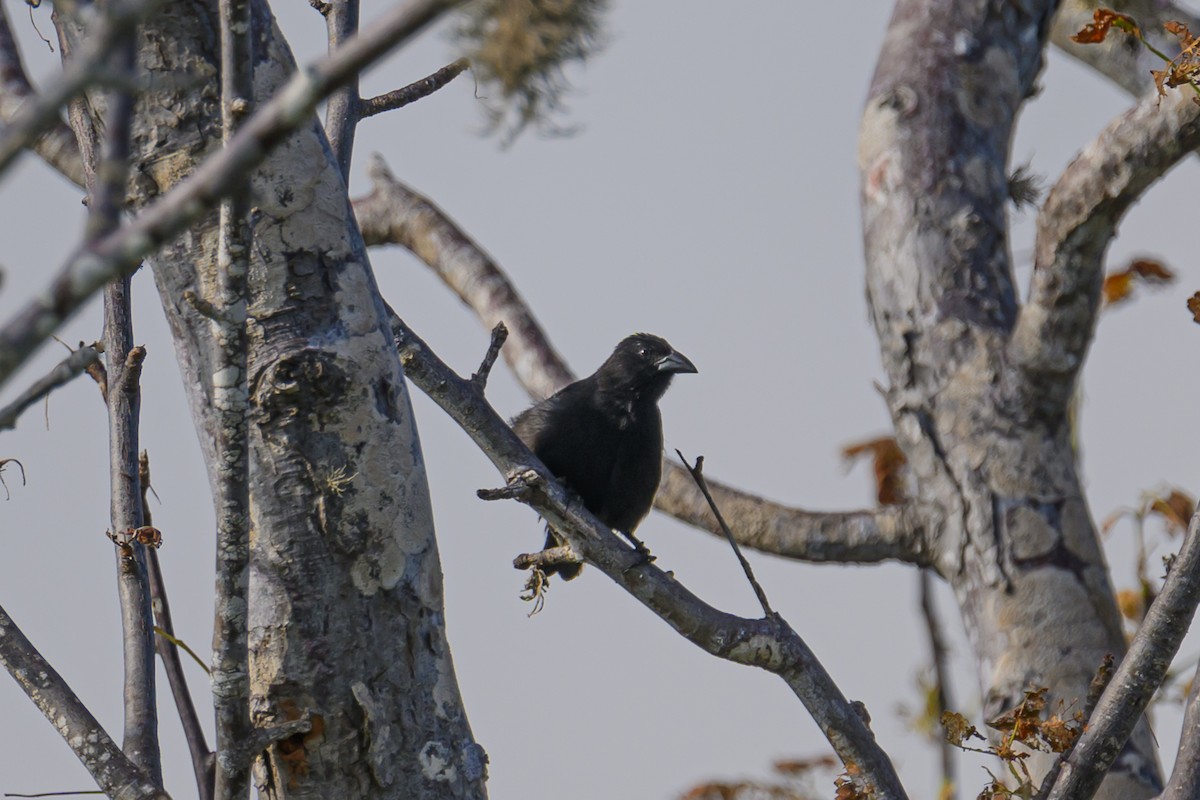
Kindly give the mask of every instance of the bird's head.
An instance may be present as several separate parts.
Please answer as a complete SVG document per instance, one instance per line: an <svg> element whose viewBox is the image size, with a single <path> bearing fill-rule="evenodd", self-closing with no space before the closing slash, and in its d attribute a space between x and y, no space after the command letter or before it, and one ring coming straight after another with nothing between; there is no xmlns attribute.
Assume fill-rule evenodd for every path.
<svg viewBox="0 0 1200 800"><path fill-rule="evenodd" d="M673 376L680 373L697 373L697 369L691 361L673 348L666 340L651 334L638 333L623 339L596 373L603 388L612 391L632 393L642 399L657 401L667 389Z"/></svg>

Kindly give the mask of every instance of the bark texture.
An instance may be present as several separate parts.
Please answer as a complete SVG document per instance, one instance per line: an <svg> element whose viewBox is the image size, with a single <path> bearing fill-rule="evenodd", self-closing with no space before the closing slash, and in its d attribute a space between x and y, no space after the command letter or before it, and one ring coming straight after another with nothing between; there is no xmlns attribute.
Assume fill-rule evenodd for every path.
<svg viewBox="0 0 1200 800"><path fill-rule="evenodd" d="M887 395L897 434L916 476L925 529L932 539L936 569L953 587L975 651L988 719L1017 705L1029 686L1049 686L1054 701L1080 705L1104 653L1122 654L1125 648L1106 566L1080 484L1065 396L1041 397L1029 374L1010 365L1008 346L1019 313L1007 242L1007 158L1016 112L1033 91L1056 2L991 3L982 1L902 0L897 5L871 87L861 129L860 158L868 298L890 384ZM1142 723L1096 796L1128 799L1154 796L1162 787L1149 733ZM1044 757L1031 765L1038 775L1048 766Z"/></svg>
<svg viewBox="0 0 1200 800"><path fill-rule="evenodd" d="M403 377L383 319L383 309L339 171L316 120L278 147L251 178L253 243L248 278L251 511L250 607L218 610L248 615L252 723L259 728L311 715L313 729L273 745L255 770L264 797L483 797L487 757L472 738L462 705L445 634L440 569L421 450ZM186 176L220 144L217 5L185 0L162 7L139 32L139 64L153 87L139 99L134 127L132 203L140 208ZM213 391L229 378L217 368L218 345L205 311L220 294L217 214L212 213L150 261L166 312L210 475L216 475L218 420ZM296 68L264 2L253 3L256 102L276 91Z"/></svg>

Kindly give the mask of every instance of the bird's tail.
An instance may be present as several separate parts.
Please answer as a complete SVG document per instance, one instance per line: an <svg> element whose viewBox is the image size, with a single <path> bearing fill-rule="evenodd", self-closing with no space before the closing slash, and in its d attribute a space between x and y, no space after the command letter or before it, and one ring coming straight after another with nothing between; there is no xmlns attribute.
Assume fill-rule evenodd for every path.
<svg viewBox="0 0 1200 800"><path fill-rule="evenodd" d="M550 564L543 567L543 572L548 576L556 574L564 580L572 580L579 575L583 565L581 563L575 564L565 563L567 564ZM547 535L544 549L561 546L565 543L553 530L548 524L546 530Z"/></svg>

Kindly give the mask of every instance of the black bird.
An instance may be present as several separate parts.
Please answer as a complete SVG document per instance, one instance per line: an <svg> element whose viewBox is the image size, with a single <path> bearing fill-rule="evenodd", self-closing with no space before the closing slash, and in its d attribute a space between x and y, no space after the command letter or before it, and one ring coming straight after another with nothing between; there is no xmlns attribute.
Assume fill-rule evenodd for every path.
<svg viewBox="0 0 1200 800"><path fill-rule="evenodd" d="M520 414L512 423L514 431L562 483L581 498L586 508L607 525L625 535L639 551L649 554L633 532L650 510L661 478L663 438L661 416L657 404L676 373L696 373L696 366L660 337L640 332L623 339L595 373L569 385ZM544 571L569 580L578 575L582 564L549 565ZM559 536L547 526L546 548L563 544Z"/></svg>

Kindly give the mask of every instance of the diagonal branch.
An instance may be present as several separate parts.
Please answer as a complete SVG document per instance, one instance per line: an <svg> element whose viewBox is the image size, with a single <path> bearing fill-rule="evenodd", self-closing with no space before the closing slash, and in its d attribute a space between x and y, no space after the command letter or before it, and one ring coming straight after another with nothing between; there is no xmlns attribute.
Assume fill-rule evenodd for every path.
<svg viewBox="0 0 1200 800"><path fill-rule="evenodd" d="M442 7L431 8L427 0L414 0L394 6L368 29L335 52L303 68L242 127L232 141L128 224L71 255L48 286L0 330L0 385L4 384L24 361L99 288L116 277L133 273L141 260L197 221L228 192L233 191L270 151L295 130L310 123L315 106L338 85L371 64L421 30Z"/></svg>
<svg viewBox="0 0 1200 800"><path fill-rule="evenodd" d="M18 116L20 107L28 102L36 103L36 93L24 69L18 48L9 23L4 5L0 3L0 122L7 126ZM45 130L33 140L32 147L45 161L74 183L81 186L84 182L83 167L74 137L68 126L60 118L51 122Z"/></svg>
<svg viewBox="0 0 1200 800"><path fill-rule="evenodd" d="M126 756L80 699L26 637L4 610L0 607L0 665L9 672L64 739L107 796L124 800L169 800L169 796Z"/></svg>
<svg viewBox="0 0 1200 800"><path fill-rule="evenodd" d="M532 398L547 397L575 377L507 275L493 259L435 204L396 180L380 156L373 157L369 169L373 191L352 203L367 245L400 244L424 261L490 329L503 322L510 334L502 356ZM815 561L872 563L890 559L926 564L929 550L916 513L907 507L840 513L811 512L783 506L710 480L709 486L718 504L729 517L740 545L785 557ZM721 536L721 532L702 494L680 465L666 460L655 507L687 523Z"/></svg>
<svg viewBox="0 0 1200 800"><path fill-rule="evenodd" d="M1009 345L1009 355L1023 376L1017 393L1040 414L1064 414L1091 339L1100 303L1104 255L1126 210L1155 182L1200 144L1200 108L1191 92L1176 91L1163 100L1152 90L1133 108L1112 122L1068 167L1048 195L1039 216L1034 269L1028 301L1022 308Z"/></svg>
<svg viewBox="0 0 1200 800"><path fill-rule="evenodd" d="M508 480L510 492L529 505L566 538L572 549L647 607L688 640L711 654L741 664L759 667L780 676L803 703L867 797L902 798L906 796L891 763L863 721L798 634L777 615L755 620L737 617L711 607L629 547L567 494L470 383L450 370L393 312L390 320L406 376L447 412L470 436Z"/></svg>
<svg viewBox="0 0 1200 800"><path fill-rule="evenodd" d="M360 112L363 119L389 111L398 109L430 95L448 84L471 65L467 58L460 58L420 80L387 93L361 101Z"/></svg>
<svg viewBox="0 0 1200 800"><path fill-rule="evenodd" d="M49 394L55 389L65 385L100 361L100 355L94 346L88 345L73 351L46 375L37 381L8 405L0 409L0 431L13 429L19 416L30 406Z"/></svg>
<svg viewBox="0 0 1200 800"><path fill-rule="evenodd" d="M1192 800L1200 795L1200 666L1192 679L1192 685L1188 695L1178 751L1172 773L1159 800Z"/></svg>
<svg viewBox="0 0 1200 800"><path fill-rule="evenodd" d="M537 399L547 397L574 379L573 373L551 345L545 332L506 274L491 257L437 206L396 179L380 156L374 155L367 170L373 184L372 193L354 201L353 207L367 245L394 244L403 246L423 261L474 311L488 331L502 322L510 331L503 353L506 362L527 391Z"/></svg>
<svg viewBox="0 0 1200 800"><path fill-rule="evenodd" d="M190 692L181 659L164 579L156 548L147 548L148 574L156 626L155 647L164 669L180 720L188 747L198 791L199 800L212 800L214 761ZM148 453L144 449L139 456L139 483L142 491L141 506L144 525L153 525L147 497L152 488Z"/></svg>
<svg viewBox="0 0 1200 800"><path fill-rule="evenodd" d="M1100 698L1084 732L1077 742L1048 796L1048 800L1087 800L1093 795L1129 737L1153 695L1161 684L1200 603L1200 512L1193 516L1179 553L1171 562L1166 580L1131 643L1128 651ZM1194 724L1196 717L1188 708Z"/></svg>
<svg viewBox="0 0 1200 800"><path fill-rule="evenodd" d="M106 74L103 68L117 41L132 32L140 19L161 0L117 0L113 3L81 5L80 12L89 16L89 29L85 43L70 64L66 65L61 76L37 95L33 96L8 118L7 124L0 132L0 175L16 157L46 131L61 123L58 109Z"/></svg>

